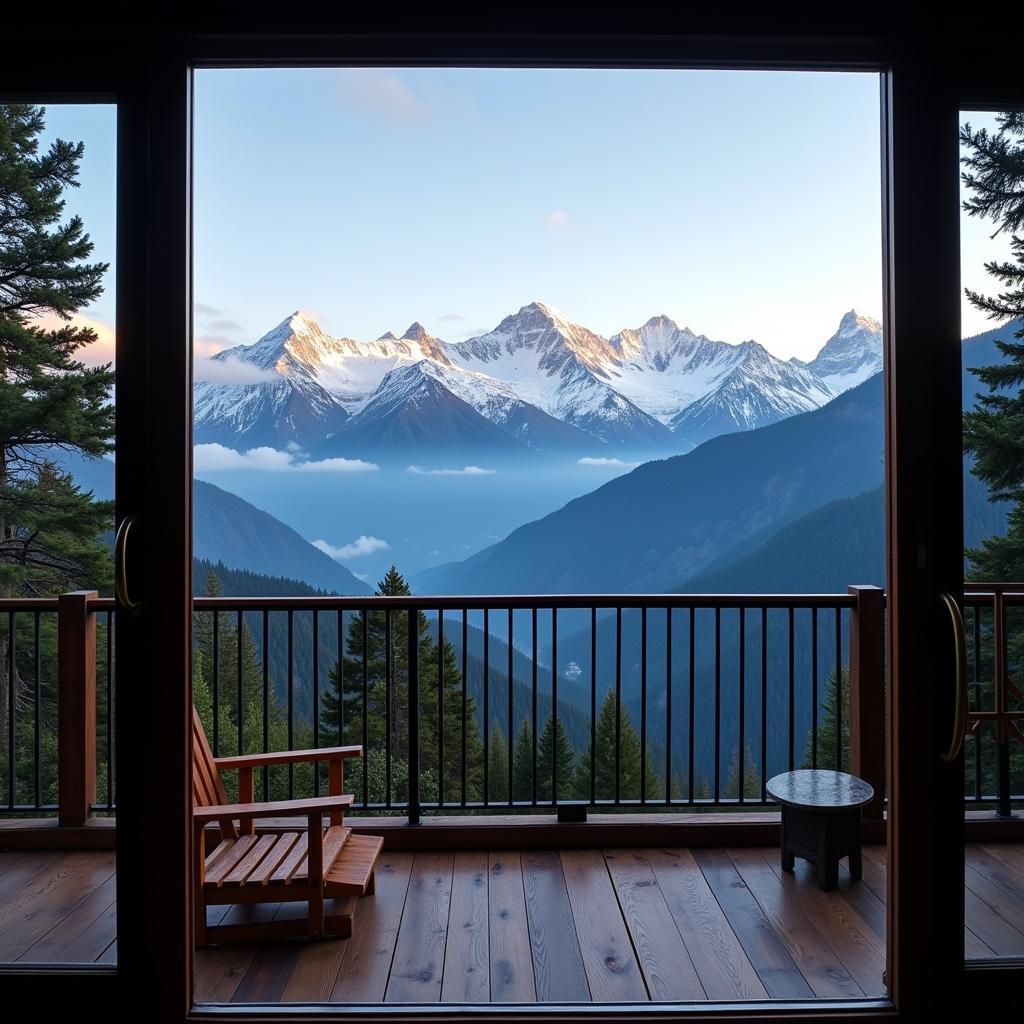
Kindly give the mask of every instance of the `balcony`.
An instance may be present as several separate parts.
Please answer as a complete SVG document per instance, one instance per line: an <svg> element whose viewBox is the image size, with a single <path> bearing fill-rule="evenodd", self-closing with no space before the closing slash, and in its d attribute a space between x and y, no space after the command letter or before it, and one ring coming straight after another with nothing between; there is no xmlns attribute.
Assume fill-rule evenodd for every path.
<svg viewBox="0 0 1024 1024"><path fill-rule="evenodd" d="M193 693L218 754L363 742L366 763L345 780L356 798L353 830L386 836L375 896L358 901L352 939L225 946L197 952L196 998L211 1002L613 1002L881 997L885 953L884 594L875 588L850 587L847 594L421 598L195 598L197 669ZM50 600L6 600L0 609L7 626L6 750L0 824L0 958L25 962L113 962L116 956L113 842L116 828L114 602L81 592ZM1022 802L1010 764L1016 717L1010 658L1024 587L976 586L966 596L971 704L964 801L968 825L966 955L986 958L1024 954L1024 845L1010 812ZM779 816L764 789L771 774L801 766L845 768L871 781L880 799L865 809L864 881L822 893L801 861L792 875L779 870ZM326 778L287 767L256 774L257 795L300 796L322 791ZM287 905L215 908L225 923L290 912ZM571 754L551 757L552 739L563 726Z"/></svg>

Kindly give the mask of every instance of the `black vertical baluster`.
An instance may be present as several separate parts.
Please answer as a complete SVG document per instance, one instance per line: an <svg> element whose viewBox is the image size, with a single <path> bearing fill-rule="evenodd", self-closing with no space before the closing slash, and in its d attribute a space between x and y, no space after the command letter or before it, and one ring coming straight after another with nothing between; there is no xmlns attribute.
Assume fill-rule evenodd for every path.
<svg viewBox="0 0 1024 1024"><path fill-rule="evenodd" d="M557 757L555 753L557 749L556 739L558 731L557 686L558 682L557 657L557 637L558 633L557 620L557 607L552 607L552 664L551 668L552 676L552 762L551 766L552 788L551 795L552 805L557 805L558 789Z"/></svg>
<svg viewBox="0 0 1024 1024"><path fill-rule="evenodd" d="M269 612L266 608L262 610L262 651L261 655L262 683L262 723L263 739L262 746L264 752L269 752L270 740L270 690L269 667ZM263 800L270 800L269 779L269 766L262 767Z"/></svg>
<svg viewBox="0 0 1024 1024"><path fill-rule="evenodd" d="M408 822L413 825L420 824L420 735L419 649L418 609L410 607L408 613L408 720L409 724L408 737L409 778L408 787Z"/></svg>
<svg viewBox="0 0 1024 1024"><path fill-rule="evenodd" d="M531 611L532 628L531 651L531 775L532 784L531 789L532 804L536 806L538 799L538 768L537 745L538 741L537 728L537 676L538 640L537 636L538 620L538 611L535 605Z"/></svg>
<svg viewBox="0 0 1024 1024"><path fill-rule="evenodd" d="M244 623L242 610L238 609L236 613L236 691L237 753L241 756L244 752L244 730L243 687L243 657L242 636Z"/></svg>
<svg viewBox="0 0 1024 1024"><path fill-rule="evenodd" d="M597 619L597 610L596 606L591 609L591 715L590 738L590 795L591 803L596 803L596 745L597 711L596 699L597 689L597 641L596 637Z"/></svg>
<svg viewBox="0 0 1024 1024"><path fill-rule="evenodd" d="M15 760L16 714L15 686L16 682L15 662L16 656L15 613L12 609L8 614L8 770L9 806L14 810L16 797L15 782L16 769Z"/></svg>
<svg viewBox="0 0 1024 1024"><path fill-rule="evenodd" d="M438 613L438 758L438 790L437 799L439 808L444 802L444 729L445 725L444 706L444 610L439 608Z"/></svg>
<svg viewBox="0 0 1024 1024"><path fill-rule="evenodd" d="M695 782L694 784L695 758L694 746L695 738L695 727L694 723L695 709L695 607L691 606L689 610L689 648L688 652L689 660L689 678L688 682L689 690L688 699L689 703L688 734L688 798L690 803L694 803Z"/></svg>
<svg viewBox="0 0 1024 1024"><path fill-rule="evenodd" d="M738 765L738 800L740 804L744 803L745 795L744 783L745 779L746 756L745 743L745 689L746 683L745 666L746 656L745 633L745 607L740 607L739 612L739 738Z"/></svg>
<svg viewBox="0 0 1024 1024"><path fill-rule="evenodd" d="M975 697L975 710L982 710L981 691L980 606L976 605L973 610L974 665ZM973 734L973 741L975 768L975 799L980 802L982 798L982 755L979 730Z"/></svg>
<svg viewBox="0 0 1024 1024"><path fill-rule="evenodd" d="M513 806L513 758L514 746L513 723L513 708L514 702L513 683L514 667L512 642L513 644L513 610L510 606L508 610L508 632L507 636L508 648L508 693L507 704L508 726L508 776L507 789L509 806Z"/></svg>
<svg viewBox="0 0 1024 1024"><path fill-rule="evenodd" d="M483 611L483 713L484 731L483 774L483 800L484 806L488 805L490 796L489 763L489 734L490 730L489 711L489 610L485 607Z"/></svg>
<svg viewBox="0 0 1024 1024"><path fill-rule="evenodd" d="M817 750L818 744L818 720L819 710L818 687L818 609L815 605L811 610L812 634L812 704L813 711L812 718L812 737L811 768L818 768Z"/></svg>
<svg viewBox="0 0 1024 1024"><path fill-rule="evenodd" d="M768 661L767 657L768 635L768 610L766 606L761 608L761 705L760 709L761 725L760 777L761 787L761 802L767 802L767 717L768 682L767 669Z"/></svg>
<svg viewBox="0 0 1024 1024"><path fill-rule="evenodd" d="M714 801L716 805L720 803L720 771L721 749L721 606L715 606L715 685L714 689L715 709L714 744Z"/></svg>
<svg viewBox="0 0 1024 1024"><path fill-rule="evenodd" d="M113 677L113 642L112 623L113 611L109 609L106 613L106 638L107 642L106 659L106 751L107 773L107 810L113 810L115 797L114 792L113 724L114 706ZM36 626L37 630L36 641L37 658L38 656L38 616Z"/></svg>
<svg viewBox="0 0 1024 1024"><path fill-rule="evenodd" d="M670 804L673 800L671 791L672 785L672 615L673 609L667 606L666 611L666 760L665 789L666 804Z"/></svg>
<svg viewBox="0 0 1024 1024"><path fill-rule="evenodd" d="M640 768L640 798L641 804L646 803L646 764L647 683L647 608L643 607L641 611L641 745Z"/></svg>
<svg viewBox="0 0 1024 1024"><path fill-rule="evenodd" d="M363 752L362 761L363 803L365 808L369 803L369 795L368 782L369 770L368 759L369 755L368 740L368 609L364 608L361 612L362 670L362 742ZM388 757L386 739L385 746L385 757Z"/></svg>
<svg viewBox="0 0 1024 1024"><path fill-rule="evenodd" d="M794 627L794 609L791 605L788 609L788 651L789 681L788 740L788 767L791 772L795 767L795 677L794 656L795 652Z"/></svg>
<svg viewBox="0 0 1024 1024"><path fill-rule="evenodd" d="M288 750L294 749L294 684L293 661L293 609L289 608L287 614L287 692L288 714ZM294 799L294 764L290 762L288 766L288 787L289 799Z"/></svg>
<svg viewBox="0 0 1024 1024"><path fill-rule="evenodd" d="M385 746L385 806L392 807L392 790L391 786L392 772L392 709L393 691L392 668L391 609L387 606L384 610L385 640L385 733L386 737Z"/></svg>
<svg viewBox="0 0 1024 1024"><path fill-rule="evenodd" d="M843 727L842 704L843 692L841 666L841 608L835 607L835 661L836 683L836 771L842 771L843 746Z"/></svg>
<svg viewBox="0 0 1024 1024"><path fill-rule="evenodd" d="M213 612L212 634L213 662L212 670L213 688L212 700L213 706L212 712L213 716L213 753L215 757L220 755L220 741L219 730L220 725L219 664L219 610L214 607Z"/></svg>
<svg viewBox="0 0 1024 1024"><path fill-rule="evenodd" d="M336 613L337 645L337 697L338 701L337 718L337 745L345 745L345 732L344 709L345 700L344 675L344 610L339 608Z"/></svg>
<svg viewBox="0 0 1024 1024"><path fill-rule="evenodd" d="M42 695L41 676L42 672L40 635L41 631L41 613L37 611L34 616L34 655L35 691L34 753L34 804L37 810L41 808L42 781L41 772L41 736L42 714ZM110 715L109 690L108 687L108 722ZM108 648L110 630L108 612Z"/></svg>
<svg viewBox="0 0 1024 1024"><path fill-rule="evenodd" d="M468 609L462 608L462 683L461 704L461 801L463 808L467 803L467 712L468 706L467 693L468 681L467 677L468 667L468 655L467 651L468 639Z"/></svg>
<svg viewBox="0 0 1024 1024"><path fill-rule="evenodd" d="M320 659L319 640L319 610L314 608L312 612L312 637L313 659L312 669L313 703L312 713L313 717L314 748L320 748L319 719L320 715L319 700L319 663ZM318 761L314 766L313 780L314 784L314 796L320 796L320 781L321 765Z"/></svg>
<svg viewBox="0 0 1024 1024"><path fill-rule="evenodd" d="M616 611L615 678L615 734L614 779L614 802L617 807L620 803L621 795L621 653L622 611L620 606Z"/></svg>

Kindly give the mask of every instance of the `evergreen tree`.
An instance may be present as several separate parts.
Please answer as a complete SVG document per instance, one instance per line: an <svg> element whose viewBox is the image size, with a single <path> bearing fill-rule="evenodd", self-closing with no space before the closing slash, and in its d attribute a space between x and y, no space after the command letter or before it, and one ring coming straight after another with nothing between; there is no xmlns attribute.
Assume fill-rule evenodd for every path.
<svg viewBox="0 0 1024 1024"><path fill-rule="evenodd" d="M841 714L835 667L829 670L825 686L825 693L821 703L822 713L817 735L817 768L848 772L850 768L851 737L850 728L850 691L849 668L844 665L840 670L842 697ZM814 767L813 756L813 737L808 734L802 767L807 768ZM837 761L840 718L841 722L842 751L841 764L837 767Z"/></svg>
<svg viewBox="0 0 1024 1024"><path fill-rule="evenodd" d="M1024 233L1024 111L998 114L996 131L974 130L969 124L962 127L960 141L965 148L963 181L969 193L962 208L971 216L992 220L997 226L993 236L1004 233L1010 234L1010 259L987 261L985 268L1000 290L991 296L964 289L970 303L996 322L1016 325L1012 340L998 340L995 344L1005 358L1004 362L972 369L989 391L978 395L976 408L964 413L963 443L965 452L973 456L971 471L988 485L990 500L1012 501L1005 535L984 540L980 547L965 552L970 563L969 578L981 581L1010 581L1024 579ZM1011 791L1018 791L1024 776L1024 745L1010 742ZM1019 630L1009 630L1008 657L1012 671L1024 661L1024 634ZM976 707L993 708L994 674L990 671L983 676ZM990 794L996 791L995 764L990 757L983 759L982 793ZM982 660L991 663L993 637L988 626L981 627ZM972 758L966 758L967 786L973 790L975 766ZM979 735L969 741L979 743Z"/></svg>
<svg viewBox="0 0 1024 1024"><path fill-rule="evenodd" d="M364 632L365 628L367 769L370 802L381 803L388 799L385 751L391 751L391 800L404 802L408 797L408 740L409 732L408 635L410 615L405 611L371 610L365 617L361 611L348 620L343 658L331 668L320 702L320 736L322 744L363 742ZM445 801L462 797L462 679L454 648L446 637L440 651L427 616L420 611L417 615L419 680L420 798L423 802L437 801L440 780ZM482 796L482 749L474 699L466 695L466 800L479 800ZM412 594L403 576L393 565L379 582L376 593L381 596L403 596ZM349 767L350 788L361 795L362 770L357 763ZM438 777L441 727L443 731L443 781ZM439 668L443 676L439 722ZM383 771L373 770L378 760Z"/></svg>
<svg viewBox="0 0 1024 1024"><path fill-rule="evenodd" d="M549 715L538 737L537 778L538 801L550 801L552 796L552 765L556 765L557 785L556 799L573 795L574 787L574 776L575 754L562 721Z"/></svg>
<svg viewBox="0 0 1024 1024"><path fill-rule="evenodd" d="M518 801L527 801L532 800L533 792L533 763L532 730L530 722L524 718L516 735L513 751L513 800Z"/></svg>
<svg viewBox="0 0 1024 1024"><path fill-rule="evenodd" d="M38 137L44 128L45 109L27 104L0 105L0 596L51 596L67 589L110 587L110 558L101 536L112 525L113 503L97 501L56 467L51 456L56 449L100 457L113 449L113 409L109 401L113 378L110 367L88 368L75 356L79 349L97 339L94 330L71 324L72 317L100 295L107 264L87 262L94 247L78 216L61 223L65 189L76 187L84 144L58 140L40 154ZM15 708L26 709L28 700L19 657L8 666L9 637L0 637L0 735L8 730L9 682L13 675ZM41 325L43 315L61 321L56 328Z"/></svg>
<svg viewBox="0 0 1024 1024"><path fill-rule="evenodd" d="M493 720L490 733L488 755L488 797L491 802L503 802L508 800L508 746L497 720Z"/></svg>
<svg viewBox="0 0 1024 1024"><path fill-rule="evenodd" d="M746 799L760 796L760 773L752 752L748 743L744 750L742 779L743 783L742 795ZM733 754L723 792L726 797L738 799L740 794L739 752L738 748Z"/></svg>
<svg viewBox="0 0 1024 1024"><path fill-rule="evenodd" d="M616 743L616 710L619 716L619 798L624 799L638 799L640 795L641 770L646 774L645 787L648 795L655 798L663 791L661 782L654 771L650 751L646 752L646 762L642 767L639 737L632 723L628 709L615 699L614 691L609 690L602 701L596 726L596 778L595 795L597 799L612 799L615 795ZM590 797L591 753L589 748L584 748L576 777L576 795L582 800Z"/></svg>

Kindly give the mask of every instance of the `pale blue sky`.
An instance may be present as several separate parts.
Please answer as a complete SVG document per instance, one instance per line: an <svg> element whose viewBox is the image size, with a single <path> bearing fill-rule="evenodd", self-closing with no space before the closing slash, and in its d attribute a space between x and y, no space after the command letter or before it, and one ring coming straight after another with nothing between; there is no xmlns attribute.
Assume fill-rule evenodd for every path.
<svg viewBox="0 0 1024 1024"><path fill-rule="evenodd" d="M453 340L489 327L523 303L539 297L603 334L636 325L659 311L726 341L755 336L781 355L812 353L851 305L877 317L881 306L876 77L870 75L739 72L420 70L205 71L198 73L196 93L196 299L201 351L254 339L297 307L313 311L329 331L366 339L420 320L436 334ZM95 258L114 262L115 128L112 106L49 106L43 146L56 136L86 141L80 188L69 193L67 211L81 213L96 244ZM984 292L990 285L981 263L1006 251L1005 239L989 240L994 225L962 217L963 282ZM113 272L104 295L86 314L101 327L114 324ZM969 335L993 326L965 304L962 333ZM964 115L975 124L992 124L990 115Z"/></svg>

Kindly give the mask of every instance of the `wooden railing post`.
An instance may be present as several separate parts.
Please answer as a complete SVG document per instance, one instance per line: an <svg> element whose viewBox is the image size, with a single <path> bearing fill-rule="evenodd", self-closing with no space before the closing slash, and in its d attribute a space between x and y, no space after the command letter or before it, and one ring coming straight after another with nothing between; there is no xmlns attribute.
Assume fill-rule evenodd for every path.
<svg viewBox="0 0 1024 1024"><path fill-rule="evenodd" d="M94 591L78 591L60 595L58 601L58 774L59 796L58 818L60 827L83 826L91 817L96 794L96 648L95 615L88 603L99 595Z"/></svg>
<svg viewBox="0 0 1024 1024"><path fill-rule="evenodd" d="M852 773L870 783L874 789L875 799L863 809L864 820L882 820L886 776L885 657L885 592L876 586L848 586L848 593L856 599L850 622L850 736Z"/></svg>

